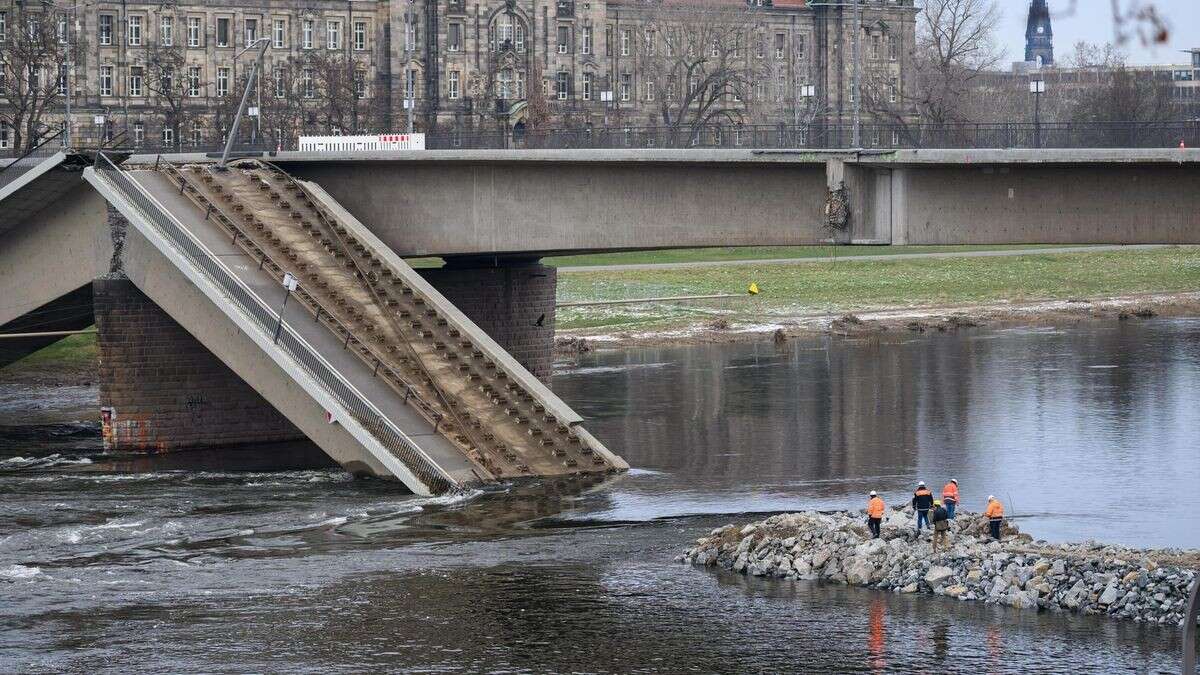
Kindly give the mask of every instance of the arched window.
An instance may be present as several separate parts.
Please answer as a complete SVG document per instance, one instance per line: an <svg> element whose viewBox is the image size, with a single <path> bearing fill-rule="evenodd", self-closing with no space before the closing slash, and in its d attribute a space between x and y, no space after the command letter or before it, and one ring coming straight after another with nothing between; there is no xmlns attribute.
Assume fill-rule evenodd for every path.
<svg viewBox="0 0 1200 675"><path fill-rule="evenodd" d="M492 52L509 50L519 52L525 52L527 31L525 23L521 18L509 13L501 13L495 17L489 29L489 47Z"/></svg>

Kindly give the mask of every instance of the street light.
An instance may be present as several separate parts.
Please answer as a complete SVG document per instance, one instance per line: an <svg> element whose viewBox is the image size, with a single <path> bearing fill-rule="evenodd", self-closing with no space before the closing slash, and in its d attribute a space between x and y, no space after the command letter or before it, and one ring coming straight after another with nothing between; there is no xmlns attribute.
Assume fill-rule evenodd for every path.
<svg viewBox="0 0 1200 675"><path fill-rule="evenodd" d="M1045 92L1045 81L1041 79L1038 79L1029 81L1029 91L1035 95L1035 146L1040 149L1042 145L1040 130L1040 95Z"/></svg>
<svg viewBox="0 0 1200 675"><path fill-rule="evenodd" d="M217 169L224 169L240 124L241 119L250 93L255 84L259 68L266 50L270 47L271 41L269 37L262 37L253 41L235 55L235 60L248 51L259 48L259 57L253 64L232 125L227 132L226 144L221 157L217 165Z"/></svg>

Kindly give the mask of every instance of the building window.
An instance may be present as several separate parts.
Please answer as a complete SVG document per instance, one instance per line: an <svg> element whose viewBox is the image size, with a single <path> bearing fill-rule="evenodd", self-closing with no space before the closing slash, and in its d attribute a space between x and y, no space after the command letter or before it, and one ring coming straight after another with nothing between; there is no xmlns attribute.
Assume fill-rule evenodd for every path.
<svg viewBox="0 0 1200 675"><path fill-rule="evenodd" d="M890 61L897 61L897 41L895 36L888 35L888 55Z"/></svg>
<svg viewBox="0 0 1200 675"><path fill-rule="evenodd" d="M251 46L258 38L258 19L254 18L248 18L244 20L245 42L245 46Z"/></svg>
<svg viewBox="0 0 1200 675"><path fill-rule="evenodd" d="M631 32L628 28L621 31L620 42L620 54L627 57L630 53Z"/></svg>
<svg viewBox="0 0 1200 675"><path fill-rule="evenodd" d="M216 96L221 97L228 95L229 91L230 76L231 70L229 67L217 67L216 90Z"/></svg>
<svg viewBox="0 0 1200 675"><path fill-rule="evenodd" d="M526 32L525 27L522 23L518 22L515 28L515 48L518 53L525 53Z"/></svg>
<svg viewBox="0 0 1200 675"><path fill-rule="evenodd" d="M881 47L882 35L871 35L871 47L870 58L873 60L877 60L881 58Z"/></svg>
<svg viewBox="0 0 1200 675"><path fill-rule="evenodd" d="M142 43L142 16L132 15L127 18L128 21L127 43L131 46L140 46Z"/></svg>
<svg viewBox="0 0 1200 675"><path fill-rule="evenodd" d="M284 98L287 94L284 68L280 67L276 67L274 70L274 96L278 99Z"/></svg>
<svg viewBox="0 0 1200 675"><path fill-rule="evenodd" d="M620 77L620 101L629 101L630 99L632 84L632 75L629 73L623 73Z"/></svg>
<svg viewBox="0 0 1200 675"><path fill-rule="evenodd" d="M160 74L160 91L166 93L173 93L173 71L170 66L164 66Z"/></svg>
<svg viewBox="0 0 1200 675"><path fill-rule="evenodd" d="M8 149L11 145L9 126L7 122L0 122L0 149Z"/></svg>
<svg viewBox="0 0 1200 675"><path fill-rule="evenodd" d="M112 65L104 65L100 67L99 86L101 96L113 96L113 76L114 70Z"/></svg>
<svg viewBox="0 0 1200 675"><path fill-rule="evenodd" d="M272 45L273 48L285 48L286 24L286 20L284 19L277 18L273 20Z"/></svg>
<svg viewBox="0 0 1200 675"><path fill-rule="evenodd" d="M135 145L140 146L144 143L145 137L145 126L143 122L135 122L133 126L133 132L134 130L133 138Z"/></svg>
<svg viewBox="0 0 1200 675"><path fill-rule="evenodd" d="M462 24L453 22L448 25L447 44L448 51L455 52L461 51L462 45Z"/></svg>
<svg viewBox="0 0 1200 675"><path fill-rule="evenodd" d="M356 70L354 76L354 87L356 99L365 99L367 95L366 72L362 70Z"/></svg>
<svg viewBox="0 0 1200 675"><path fill-rule="evenodd" d="M592 96L594 81L594 73L588 72L583 74L583 89L582 96L583 100L588 101L592 100Z"/></svg>
<svg viewBox="0 0 1200 675"><path fill-rule="evenodd" d="M114 19L113 15L107 14L102 14L98 16L99 35L98 37L100 45L105 46L112 44Z"/></svg>
<svg viewBox="0 0 1200 675"><path fill-rule="evenodd" d="M777 83L776 100L780 101L784 100L784 96L787 89L787 81L786 72L780 71L777 75Z"/></svg>
<svg viewBox="0 0 1200 675"><path fill-rule="evenodd" d="M898 77L892 77L890 81L889 94L889 101L893 103L897 102L898 98Z"/></svg>
<svg viewBox="0 0 1200 675"><path fill-rule="evenodd" d="M613 36L613 29L611 25L606 27L605 32L605 56L612 56Z"/></svg>
<svg viewBox="0 0 1200 675"><path fill-rule="evenodd" d="M582 39L581 52L584 54L591 54L593 50L593 30L590 26L582 28Z"/></svg>
<svg viewBox="0 0 1200 675"><path fill-rule="evenodd" d="M656 38L655 31L647 29L644 34L647 55L654 56L656 51Z"/></svg>
<svg viewBox="0 0 1200 675"><path fill-rule="evenodd" d="M569 74L565 71L558 71L556 79L556 84L557 98L560 100L566 100L568 97L570 89Z"/></svg>
<svg viewBox="0 0 1200 675"><path fill-rule="evenodd" d="M516 98L521 99L525 98L525 75L524 71L516 70L514 80Z"/></svg>
<svg viewBox="0 0 1200 675"><path fill-rule="evenodd" d="M417 37L415 19L407 14L405 16L405 46L407 50L414 51L417 49Z"/></svg>
<svg viewBox="0 0 1200 675"><path fill-rule="evenodd" d="M354 50L359 51L364 51L366 48L366 23L362 21L356 21L354 24Z"/></svg>
<svg viewBox="0 0 1200 675"><path fill-rule="evenodd" d="M460 71L456 70L449 71L448 84L448 98L452 100L457 100L460 96Z"/></svg>
<svg viewBox="0 0 1200 675"><path fill-rule="evenodd" d="M512 70L508 68L503 68L498 75L496 97L502 99L508 99L512 98Z"/></svg>
<svg viewBox="0 0 1200 675"><path fill-rule="evenodd" d="M187 81L187 95L190 97L200 97L200 75L201 69L197 66L191 66L188 68Z"/></svg>
<svg viewBox="0 0 1200 675"><path fill-rule="evenodd" d="M3 11L0 11L0 42L4 42L6 40L7 28L7 12ZM7 126L4 126L5 131L7 132Z"/></svg>
<svg viewBox="0 0 1200 675"><path fill-rule="evenodd" d="M201 145L202 141L202 132L199 128L193 127L191 133L191 142L193 146L197 146Z"/></svg>
<svg viewBox="0 0 1200 675"><path fill-rule="evenodd" d="M216 45L219 47L226 47L230 46L230 18L217 18L216 23Z"/></svg>
<svg viewBox="0 0 1200 675"><path fill-rule="evenodd" d="M187 17L188 47L196 48L201 46L201 19L198 17Z"/></svg>
<svg viewBox="0 0 1200 675"><path fill-rule="evenodd" d="M785 34L781 33L776 33L774 39L774 48L775 58L779 60L783 59L785 54Z"/></svg>
<svg viewBox="0 0 1200 675"><path fill-rule="evenodd" d="M175 137L173 128L164 126L162 130L162 142L164 146L170 147L174 145Z"/></svg>
<svg viewBox="0 0 1200 675"><path fill-rule="evenodd" d="M302 24L302 49L313 49L314 29L314 24L313 20L305 19Z"/></svg>
<svg viewBox="0 0 1200 675"><path fill-rule="evenodd" d="M132 66L129 71L128 90L129 97L141 97L143 94L143 68L139 66Z"/></svg>
<svg viewBox="0 0 1200 675"><path fill-rule="evenodd" d="M160 19L160 45L165 46L173 46L174 37L173 33L174 23L172 16L162 16Z"/></svg>
<svg viewBox="0 0 1200 675"><path fill-rule="evenodd" d="M336 50L341 49L341 35L342 25L340 21L334 20L327 20L327 48L331 50Z"/></svg>
<svg viewBox="0 0 1200 675"><path fill-rule="evenodd" d="M313 76L313 72L311 68L305 68L302 72L302 94L305 99L310 99L315 97L315 93Z"/></svg>
<svg viewBox="0 0 1200 675"><path fill-rule="evenodd" d="M559 54L565 54L569 52L569 38L570 30L568 26L562 25L557 27L557 50Z"/></svg>
<svg viewBox="0 0 1200 675"><path fill-rule="evenodd" d="M655 101L655 93L653 83L650 81L644 81L645 93L645 101Z"/></svg>

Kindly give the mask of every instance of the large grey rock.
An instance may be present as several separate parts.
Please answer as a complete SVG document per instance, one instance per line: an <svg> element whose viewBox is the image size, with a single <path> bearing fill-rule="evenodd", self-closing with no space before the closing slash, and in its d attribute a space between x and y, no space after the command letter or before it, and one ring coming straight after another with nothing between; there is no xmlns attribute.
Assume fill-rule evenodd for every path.
<svg viewBox="0 0 1200 675"><path fill-rule="evenodd" d="M937 587L947 580L954 576L954 570L948 567L942 566L932 566L925 575L924 580L932 587Z"/></svg>

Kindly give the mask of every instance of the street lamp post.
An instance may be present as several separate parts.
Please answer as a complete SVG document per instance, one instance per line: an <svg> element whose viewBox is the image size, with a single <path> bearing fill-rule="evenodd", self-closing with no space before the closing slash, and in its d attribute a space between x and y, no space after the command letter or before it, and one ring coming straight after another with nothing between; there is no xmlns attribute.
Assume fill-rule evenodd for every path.
<svg viewBox="0 0 1200 675"><path fill-rule="evenodd" d="M255 84L262 58L271 43L270 38L264 37L255 40L235 55L235 60L243 54L253 49L260 49L259 57L253 64L232 125L227 132L226 144L221 157L217 165L217 169L224 169L226 164L239 128L242 117L251 91Z"/></svg>
<svg viewBox="0 0 1200 675"><path fill-rule="evenodd" d="M808 141L808 127L811 121L811 113L812 101L815 96L815 86L811 84L800 85L799 92L799 97L804 103L804 144L807 145ZM798 106L795 110L794 125L799 127L800 110Z"/></svg>
<svg viewBox="0 0 1200 675"><path fill-rule="evenodd" d="M1035 146L1040 149L1042 146L1040 124L1040 95L1045 92L1045 81L1041 79L1030 80L1029 87L1029 91L1035 95Z"/></svg>

